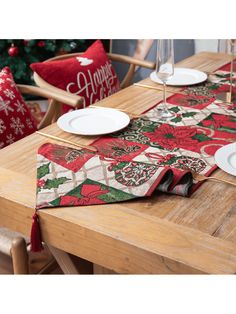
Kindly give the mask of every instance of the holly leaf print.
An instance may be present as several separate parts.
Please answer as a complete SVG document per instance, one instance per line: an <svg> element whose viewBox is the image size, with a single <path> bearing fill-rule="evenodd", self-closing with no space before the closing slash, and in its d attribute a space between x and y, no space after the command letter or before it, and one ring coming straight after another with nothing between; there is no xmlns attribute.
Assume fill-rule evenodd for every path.
<svg viewBox="0 0 236 314"><path fill-rule="evenodd" d="M169 121L176 123L183 121L182 120L182 118L180 117L176 117L172 119Z"/></svg>
<svg viewBox="0 0 236 314"><path fill-rule="evenodd" d="M216 76L220 78L229 78L230 77L230 73L223 74L215 73Z"/></svg>
<svg viewBox="0 0 236 314"><path fill-rule="evenodd" d="M203 134L195 134L192 138L192 139L196 139L200 142L208 141L212 139L210 138L206 135L202 133Z"/></svg>
<svg viewBox="0 0 236 314"><path fill-rule="evenodd" d="M183 113L182 116L182 117L187 118L188 117L192 117L196 115L198 113L196 112L185 112L187 113Z"/></svg>
<svg viewBox="0 0 236 314"><path fill-rule="evenodd" d="M141 132L154 132L157 127L157 124L153 123L153 124L145 126L143 126L141 130L143 131Z"/></svg>
<svg viewBox="0 0 236 314"><path fill-rule="evenodd" d="M218 89L220 85L218 84L213 84L209 86L209 89L212 90L217 90Z"/></svg>
<svg viewBox="0 0 236 314"><path fill-rule="evenodd" d="M69 180L71 180L65 177L61 177L59 178L51 179L47 179L44 186L42 187L46 189L58 188L59 186L60 185Z"/></svg>
<svg viewBox="0 0 236 314"><path fill-rule="evenodd" d="M181 157L177 156L175 156L171 158L163 163L165 165L172 165L172 164L177 162L177 160Z"/></svg>
<svg viewBox="0 0 236 314"><path fill-rule="evenodd" d="M48 174L49 174L50 170L49 169L50 162L41 166L37 169L37 178L39 179L43 177Z"/></svg>
<svg viewBox="0 0 236 314"><path fill-rule="evenodd" d="M180 110L180 108L176 106L177 107L173 107L169 109L171 111L175 113L179 112Z"/></svg>

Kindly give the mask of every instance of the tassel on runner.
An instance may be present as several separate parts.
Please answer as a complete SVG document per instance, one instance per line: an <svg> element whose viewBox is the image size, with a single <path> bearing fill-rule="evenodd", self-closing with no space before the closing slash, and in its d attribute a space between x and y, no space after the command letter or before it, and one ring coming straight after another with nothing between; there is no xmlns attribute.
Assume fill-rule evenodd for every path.
<svg viewBox="0 0 236 314"><path fill-rule="evenodd" d="M31 229L31 251L34 252L39 252L44 249L43 248L41 237L41 234L39 222L39 217L36 211L35 212L32 218L33 218L32 228Z"/></svg>

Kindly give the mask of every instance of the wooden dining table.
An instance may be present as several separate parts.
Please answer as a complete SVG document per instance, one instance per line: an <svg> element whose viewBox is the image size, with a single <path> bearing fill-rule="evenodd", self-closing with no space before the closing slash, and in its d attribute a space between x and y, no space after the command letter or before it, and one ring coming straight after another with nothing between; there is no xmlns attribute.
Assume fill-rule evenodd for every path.
<svg viewBox="0 0 236 314"><path fill-rule="evenodd" d="M70 253L93 263L97 273L105 273L140 274L236 274L236 191L234 187L224 183L207 181L190 197L185 197L158 192L150 197L119 203L87 206L60 207L38 210L43 241L49 246L65 273L76 273L68 254ZM38 148L45 142L59 143L58 141L47 139L35 133L19 141L6 147L0 151L0 225L22 233L29 236L36 200L36 156ZM97 106L111 107L139 114L151 107L162 99L162 91L133 85L97 103ZM176 66L187 67L209 72L213 71L230 61L230 56L225 54L205 52L201 52L180 62ZM88 137L75 135L63 132L55 123L42 130L43 132L87 145L95 140L95 137ZM236 177L218 169L213 173L215 177L231 181L236 183ZM153 86L157 86L149 77L139 83Z"/></svg>

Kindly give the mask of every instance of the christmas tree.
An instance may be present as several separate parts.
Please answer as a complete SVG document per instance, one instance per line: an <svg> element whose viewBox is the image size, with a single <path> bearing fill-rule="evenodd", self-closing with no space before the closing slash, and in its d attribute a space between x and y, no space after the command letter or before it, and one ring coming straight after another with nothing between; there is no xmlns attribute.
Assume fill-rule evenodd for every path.
<svg viewBox="0 0 236 314"><path fill-rule="evenodd" d="M76 52L85 51L87 48L94 40L84 40L80 39L60 40L47 39L45 40L41 39L33 40L17 40L7 39L5 40L0 40L0 70L5 66L9 66L13 74L16 83L21 84L27 84L31 85L34 84L32 77L32 71L29 65L34 62L40 62L53 57L57 55Z"/></svg>

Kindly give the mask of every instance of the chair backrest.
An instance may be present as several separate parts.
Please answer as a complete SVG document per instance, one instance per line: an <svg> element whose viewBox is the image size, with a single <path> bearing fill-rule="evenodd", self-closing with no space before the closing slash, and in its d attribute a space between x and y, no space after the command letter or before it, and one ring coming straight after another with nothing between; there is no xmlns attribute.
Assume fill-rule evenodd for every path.
<svg viewBox="0 0 236 314"><path fill-rule="evenodd" d="M60 112L60 104L65 102L75 108L79 108L80 107L82 103L82 99L76 95L70 94L59 89L57 93L53 88L49 90L41 87L26 85L22 85L18 84L17 86L19 90L22 94L27 94L34 95L45 98L50 99L49 104L47 111L45 115L41 121L38 127L38 129L40 129L47 126L52 123L56 121Z"/></svg>
<svg viewBox="0 0 236 314"><path fill-rule="evenodd" d="M130 65L126 74L124 78L121 83L121 88L125 88L125 87L129 86L131 80L134 74L136 66L138 66L150 69L155 69L155 63L150 61L142 60L137 59L129 56L118 54L111 53L107 53L108 58L112 61L120 62L123 63L130 64ZM78 53L75 53L62 55L51 58L45 61L45 62L59 60L67 59L73 57L79 56L84 53L82 52Z"/></svg>
<svg viewBox="0 0 236 314"><path fill-rule="evenodd" d="M236 40L234 39L218 39L218 43L217 52L224 53L229 53L227 54L234 53L235 55L236 51Z"/></svg>
<svg viewBox="0 0 236 314"><path fill-rule="evenodd" d="M150 69L155 69L155 63L150 61L142 60L137 59L132 57L119 54L107 53L108 58L112 61L124 63L129 64L128 70L123 80L120 85L122 89L123 88L128 87L135 72L135 68L138 66L143 67ZM79 108L83 107L84 102L82 97L68 93L68 92L58 88L54 86L47 82L42 78L35 72L33 73L35 83L40 87L64 98L65 100L61 103L65 103L74 107ZM41 128L47 125L49 120L52 120L53 115L53 122L57 120L57 119L61 114L61 106L52 101L49 106L47 117L45 117L46 123L43 121L39 128ZM45 62L62 60L67 59L73 57L79 56L84 53L80 52L81 53L75 53L62 55L51 58L44 61ZM75 103L75 98L76 100L76 106ZM74 103L73 105L70 103Z"/></svg>
<svg viewBox="0 0 236 314"><path fill-rule="evenodd" d="M130 83L135 71L136 66L138 66L150 69L155 69L155 63L150 61L136 59L132 57L124 55L111 53L107 53L108 58L112 61L114 61L128 64L130 65L126 74L122 82L121 83L121 88L125 88L125 87L129 86ZM37 85L41 87L50 88L51 90L52 85L48 83L44 80L36 73L34 71L34 79ZM44 62L60 60L67 59L73 57L79 56L83 53L76 53L68 54L57 56L56 57L45 60ZM58 88L55 87L55 92L59 93L63 91L62 90ZM81 103L82 105L82 100Z"/></svg>

